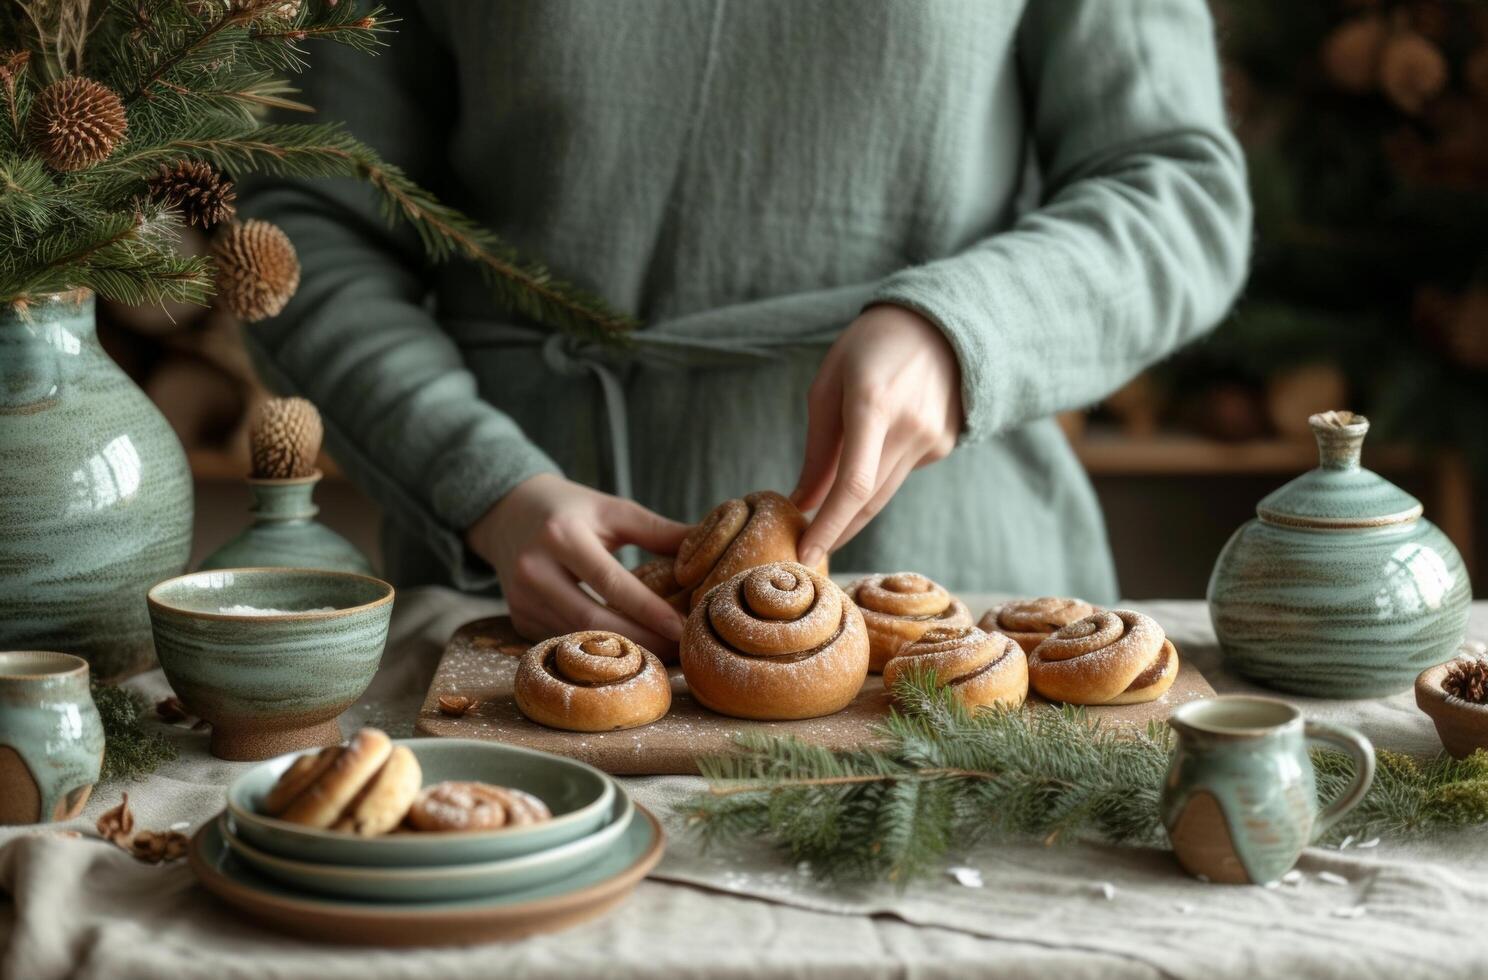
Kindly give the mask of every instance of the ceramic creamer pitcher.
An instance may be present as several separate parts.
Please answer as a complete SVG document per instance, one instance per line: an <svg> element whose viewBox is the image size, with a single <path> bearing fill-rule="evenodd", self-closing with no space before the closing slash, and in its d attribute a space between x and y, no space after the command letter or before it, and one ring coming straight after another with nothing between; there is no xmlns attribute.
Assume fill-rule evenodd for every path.
<svg viewBox="0 0 1488 980"><path fill-rule="evenodd" d="M1373 779L1375 753L1363 735L1346 728L1304 720L1298 708L1274 698L1227 696L1190 702L1177 709L1167 721L1179 737L1162 793L1162 818L1178 860L1187 872L1214 882L1263 884L1277 880L1294 865L1303 850L1363 799ZM1325 741L1353 757L1356 777L1347 792L1320 810L1317 799L1314 773L1308 753L1309 740Z"/></svg>
<svg viewBox="0 0 1488 980"><path fill-rule="evenodd" d="M1464 635L1472 590L1459 552L1442 532L1423 516L1420 501L1359 464L1369 420L1348 411L1316 414L1309 419L1319 447L1320 465L1259 501L1256 518L1240 528L1221 551L1208 586L1211 618L1228 666L1259 684L1303 695L1334 698L1376 697L1409 689L1420 671L1453 657Z"/></svg>
<svg viewBox="0 0 1488 980"><path fill-rule="evenodd" d="M0 825L36 823L71 819L80 813L99 777L105 741L100 717L91 695L88 663L77 655L42 651L0 652Z"/></svg>

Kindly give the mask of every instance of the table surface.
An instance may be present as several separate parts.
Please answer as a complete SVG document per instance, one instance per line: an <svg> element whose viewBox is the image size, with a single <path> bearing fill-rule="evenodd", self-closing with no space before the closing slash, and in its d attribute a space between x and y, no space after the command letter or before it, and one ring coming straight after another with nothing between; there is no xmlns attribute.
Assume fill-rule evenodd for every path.
<svg viewBox="0 0 1488 980"><path fill-rule="evenodd" d="M1488 959L1476 926L1488 901L1488 831L1471 830L1426 840L1386 840L1368 848L1310 849L1300 863L1301 883L1272 889L1205 885L1181 875L1165 850L1084 845L1002 844L953 855L954 863L979 870L983 885L969 888L949 876L906 888L826 888L765 845L703 855L673 818L668 856L626 905L599 921L562 933L502 945L406 951L350 949L283 938L245 921L197 887L184 863L146 867L98 840L62 837L55 829L84 831L127 790L140 827L193 829L223 806L224 786L248 765L211 759L203 732L163 727L182 757L139 783L100 785L81 820L56 828L0 828L0 978L304 976L322 980L464 973L534 977L772 976L869 977L1051 974L1072 977L1244 976L1271 975L1334 977L1484 976ZM501 604L437 588L400 594L384 664L363 700L342 720L346 730L372 723L400 736L409 733L445 641L465 621L502 612ZM1355 725L1382 747L1429 755L1440 748L1429 722L1405 693L1373 702L1339 702L1294 698L1308 716ZM1223 670L1202 602L1134 602L1161 622L1221 693L1256 690ZM665 817L672 803L701 786L695 777L626 779L635 797ZM1474 605L1468 637L1488 640L1488 602ZM168 692L156 671L130 682L153 698ZM977 613L995 597L965 596Z"/></svg>

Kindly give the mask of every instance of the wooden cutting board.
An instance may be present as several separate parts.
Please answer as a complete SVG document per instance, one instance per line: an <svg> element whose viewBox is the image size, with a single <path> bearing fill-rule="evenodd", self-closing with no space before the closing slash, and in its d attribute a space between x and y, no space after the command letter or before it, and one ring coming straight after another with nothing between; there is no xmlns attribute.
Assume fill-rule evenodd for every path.
<svg viewBox="0 0 1488 980"><path fill-rule="evenodd" d="M616 775L697 774L695 757L729 751L737 735L746 731L798 736L836 750L858 746L872 738L872 727L886 715L891 702L878 675L870 675L858 697L843 711L824 718L784 722L758 722L723 717L702 707L689 695L680 670L672 668L673 705L665 718L642 728L600 733L574 733L549 729L525 719L514 704L513 683L518 660L529 644L517 636L506 616L471 621L450 638L416 723L416 731L423 735L493 740L573 757ZM1215 693L1201 673L1180 655L1180 674L1163 698L1146 704L1092 707L1088 713L1105 725L1145 727L1149 721L1165 719L1177 705ZM454 718L438 710L440 696L462 695L479 701L475 710Z"/></svg>

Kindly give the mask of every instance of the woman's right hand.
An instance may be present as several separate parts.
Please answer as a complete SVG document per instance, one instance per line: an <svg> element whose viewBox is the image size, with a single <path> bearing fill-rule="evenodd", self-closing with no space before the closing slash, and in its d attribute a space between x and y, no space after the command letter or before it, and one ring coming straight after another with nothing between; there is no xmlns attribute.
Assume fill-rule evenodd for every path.
<svg viewBox="0 0 1488 980"><path fill-rule="evenodd" d="M626 636L654 651L671 650L680 638L683 623L679 614L617 561L612 551L629 543L658 554L674 554L690 527L660 516L634 502L608 495L552 474L538 474L514 487L466 532L468 546L496 569L517 632L534 640L586 629L609 630ZM581 582L604 600L601 604L579 587Z"/></svg>

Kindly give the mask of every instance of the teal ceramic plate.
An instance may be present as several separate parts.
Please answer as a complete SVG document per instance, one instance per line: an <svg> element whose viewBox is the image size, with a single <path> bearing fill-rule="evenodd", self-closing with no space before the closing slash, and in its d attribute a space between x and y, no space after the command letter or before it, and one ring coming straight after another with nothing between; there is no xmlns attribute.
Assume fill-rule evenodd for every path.
<svg viewBox="0 0 1488 980"><path fill-rule="evenodd" d="M606 853L571 876L533 887L484 898L418 903L366 902L306 895L253 871L229 850L217 820L208 821L195 835L188 855L192 869L205 888L229 904L273 928L317 941L376 946L425 946L485 942L559 930L596 916L617 905L661 858L665 837L653 815L636 805L634 819Z"/></svg>
<svg viewBox="0 0 1488 980"><path fill-rule="evenodd" d="M485 896L534 887L573 874L605 853L624 833L633 817L633 804L622 789L614 797L609 822L598 831L557 846L501 861L425 867L366 867L305 862L274 856L245 843L234 834L230 816L223 813L221 833L236 857L260 872L299 890L369 901L434 901Z"/></svg>
<svg viewBox="0 0 1488 980"><path fill-rule="evenodd" d="M424 785L447 780L479 781L521 789L541 799L554 815L552 820L528 826L487 831L429 834L398 834L369 838L311 828L264 816L258 812L259 803L298 754L282 756L253 768L230 785L227 798L235 832L245 843L274 856L320 864L392 867L421 867L468 864L503 860L562 845L591 833L609 821L618 786L599 770L571 759L534 750L476 740L423 738L398 741L412 749L422 768Z"/></svg>

